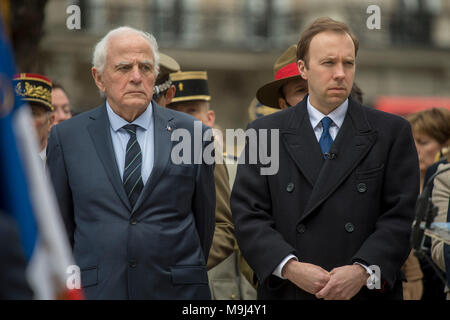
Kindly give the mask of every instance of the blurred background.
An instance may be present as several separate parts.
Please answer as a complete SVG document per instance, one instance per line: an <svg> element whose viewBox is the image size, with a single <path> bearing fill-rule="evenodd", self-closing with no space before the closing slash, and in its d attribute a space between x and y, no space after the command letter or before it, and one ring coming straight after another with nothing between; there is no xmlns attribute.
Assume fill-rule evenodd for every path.
<svg viewBox="0 0 450 320"><path fill-rule="evenodd" d="M298 42L302 30L317 17L327 16L347 23L359 38L360 44L357 60L356 82L363 90L365 103L370 106L391 108L396 113L407 113L415 108L450 107L450 0L220 0L80 0L76 1L56 0L0 0L2 12L13 43L18 72L38 72L62 83L68 91L74 113L78 113L98 106L101 101L91 75L91 59L94 44L112 28L122 25L127 25L150 32L156 37L161 51L177 59L183 71L204 70L208 72L212 108L216 111L216 122L223 128L245 128L248 121L248 107L258 88L273 79L273 64L280 54L289 46ZM81 29L69 30L66 23L71 13L65 12L70 5L79 5L81 16ZM365 23L372 13L365 12L369 5L377 5L381 10L381 28L370 30Z"/></svg>

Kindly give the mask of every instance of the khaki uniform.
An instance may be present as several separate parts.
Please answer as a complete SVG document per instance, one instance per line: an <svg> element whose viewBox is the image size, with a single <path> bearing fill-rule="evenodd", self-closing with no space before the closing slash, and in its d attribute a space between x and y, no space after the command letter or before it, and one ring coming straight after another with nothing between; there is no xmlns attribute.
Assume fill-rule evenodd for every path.
<svg viewBox="0 0 450 320"><path fill-rule="evenodd" d="M423 275L418 258L414 254L412 250L407 259L402 267L402 271L403 271L408 282L403 282L402 287L403 285L403 296L404 300L420 300L422 296L423 292Z"/></svg>
<svg viewBox="0 0 450 320"><path fill-rule="evenodd" d="M207 269L210 270L231 255L234 251L235 242L234 231L230 207L230 190L228 182L228 174L226 166L223 164L216 164L214 172L216 195L216 224L212 247L211 246L207 264Z"/></svg>
<svg viewBox="0 0 450 320"><path fill-rule="evenodd" d="M241 261L235 237L229 201L230 201L230 192L229 177L226 165L222 164L216 164L214 173L215 177L216 197L216 224L213 242L210 252L207 265L210 290L213 300L241 300L256 299L256 291L248 281L240 272ZM251 275L253 273L249 267ZM248 269L246 273L248 276Z"/></svg>

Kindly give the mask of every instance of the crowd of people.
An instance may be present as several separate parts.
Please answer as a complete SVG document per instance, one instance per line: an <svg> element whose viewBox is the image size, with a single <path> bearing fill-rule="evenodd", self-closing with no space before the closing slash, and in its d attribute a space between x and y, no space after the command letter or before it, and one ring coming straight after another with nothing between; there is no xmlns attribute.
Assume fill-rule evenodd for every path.
<svg viewBox="0 0 450 320"><path fill-rule="evenodd" d="M15 91L31 108L43 166L51 179L75 260L80 269L83 292L87 299L322 299L330 300L365 299L444 299L448 288L436 276L427 261L418 259L409 244L417 197L432 174L450 166L450 109L436 108L401 117L363 106L363 90L354 81L359 41L346 24L329 18L318 18L304 30L298 43L289 47L273 64L274 79L258 89L249 109L251 121L247 127L270 135L279 132L278 144L265 146L270 153L278 152L279 170L273 175L262 175L259 169L266 163L248 161L252 151L247 143L236 166L195 160L198 155L222 142L218 139L203 140L199 149L191 140L191 152L186 156L190 161L177 165L170 159L174 143L171 136L175 129L183 129L194 136L198 122L204 135L217 126L206 71L185 71L176 60L159 52L155 38L148 33L128 27L112 29L96 44L93 54L92 76L104 100L102 105L73 117L68 93L62 85L41 75L20 72L13 80ZM436 221L449 222L450 170L435 178L432 200L439 209ZM450 272L450 248L443 240L428 240L429 255L444 272ZM240 156L224 154L225 159Z"/></svg>

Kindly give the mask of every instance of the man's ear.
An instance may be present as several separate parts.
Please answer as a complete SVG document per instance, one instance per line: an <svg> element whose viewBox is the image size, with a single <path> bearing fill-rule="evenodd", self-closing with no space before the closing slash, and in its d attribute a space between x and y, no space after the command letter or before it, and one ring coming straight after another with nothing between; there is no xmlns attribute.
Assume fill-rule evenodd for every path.
<svg viewBox="0 0 450 320"><path fill-rule="evenodd" d="M208 122L207 125L211 127L213 127L215 122L215 112L212 110L208 110L207 113L207 118Z"/></svg>
<svg viewBox="0 0 450 320"><path fill-rule="evenodd" d="M166 106L171 102L175 95L176 91L176 87L173 85L171 85L168 90L167 90L165 95L166 101Z"/></svg>
<svg viewBox="0 0 450 320"><path fill-rule="evenodd" d="M280 97L278 99L278 104L281 110L282 108L282 110L288 108L288 106L284 98Z"/></svg>
<svg viewBox="0 0 450 320"><path fill-rule="evenodd" d="M55 116L54 112L51 112L49 118L49 122L50 124L48 133L49 132L50 134L50 131L51 127L55 124L55 120L56 116Z"/></svg>
<svg viewBox="0 0 450 320"><path fill-rule="evenodd" d="M306 80L307 80L306 68L306 64L305 64L304 60L298 60L297 62L297 66L300 74L303 79Z"/></svg>
<svg viewBox="0 0 450 320"><path fill-rule="evenodd" d="M101 73L99 71L96 67L92 67L91 71L92 73L93 78L96 84L100 91L104 93L105 92L105 88L103 84L102 77Z"/></svg>

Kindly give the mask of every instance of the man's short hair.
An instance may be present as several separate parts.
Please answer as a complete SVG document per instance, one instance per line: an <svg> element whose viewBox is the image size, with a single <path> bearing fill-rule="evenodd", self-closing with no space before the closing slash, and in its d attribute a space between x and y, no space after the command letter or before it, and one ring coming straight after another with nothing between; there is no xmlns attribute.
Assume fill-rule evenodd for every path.
<svg viewBox="0 0 450 320"><path fill-rule="evenodd" d="M151 48L153 52L154 62L154 72L157 77L159 70L159 58L158 45L154 36L149 33L130 27L126 26L122 26L109 31L95 46L92 59L92 63L93 67L97 68L100 73L103 73L103 70L106 64L107 48L109 41L111 37L128 33L133 33L137 34L141 36L147 41Z"/></svg>
<svg viewBox="0 0 450 320"><path fill-rule="evenodd" d="M361 104L363 104L363 93L361 88L354 82L352 88L350 95L352 96L352 98L359 102Z"/></svg>
<svg viewBox="0 0 450 320"><path fill-rule="evenodd" d="M356 57L359 45L359 42L356 36L351 31L345 23L334 20L328 17L324 17L316 19L302 34L299 41L297 47L297 60L303 60L307 68L308 66L309 57L308 54L310 43L314 36L322 32L328 31L332 31L340 33L347 33L351 38L354 44L355 48L355 57Z"/></svg>

